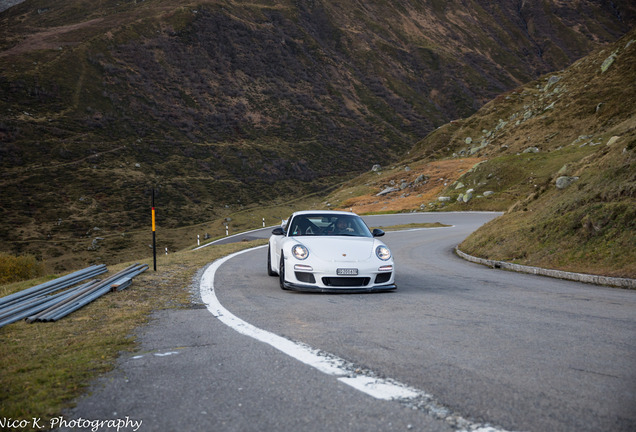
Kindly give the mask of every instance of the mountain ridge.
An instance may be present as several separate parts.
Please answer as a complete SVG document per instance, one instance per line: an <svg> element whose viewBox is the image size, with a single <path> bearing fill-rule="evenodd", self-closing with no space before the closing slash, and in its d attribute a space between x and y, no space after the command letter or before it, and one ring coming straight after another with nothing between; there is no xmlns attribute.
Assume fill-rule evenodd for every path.
<svg viewBox="0 0 636 432"><path fill-rule="evenodd" d="M415 145L408 157L394 166L370 172L353 181L330 196L330 200L335 206L359 212L441 210L501 210L504 215L477 230L459 247L464 251L483 258L562 270L620 277L636 278L636 254L632 246L636 241L636 90L636 31L632 31L618 41L579 60L567 69L554 72L497 97L468 118L446 124Z"/></svg>
<svg viewBox="0 0 636 432"><path fill-rule="evenodd" d="M147 223L147 204L154 188L163 207L160 224L170 229L204 222L244 208L305 194L325 191L373 165L395 161L425 135L453 119L466 117L497 95L550 70L561 69L590 50L623 34L634 23L635 7L629 2L616 2L618 9L580 0L569 6L558 2L544 2L541 7L529 2L370 2L355 6L325 2L198 2L155 0L143 1L58 2L28 0L0 13L4 36L0 45L0 127L3 200L0 210L0 236L9 252L33 254L53 261L70 251L65 242L86 245L97 231L103 236L139 230ZM83 254L90 261L102 256ZM112 252L128 243L122 239Z"/></svg>

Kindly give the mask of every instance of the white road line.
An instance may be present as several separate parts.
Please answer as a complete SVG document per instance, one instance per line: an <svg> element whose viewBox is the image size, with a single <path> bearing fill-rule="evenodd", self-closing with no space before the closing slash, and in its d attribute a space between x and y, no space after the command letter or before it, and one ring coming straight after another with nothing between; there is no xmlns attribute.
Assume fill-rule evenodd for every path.
<svg viewBox="0 0 636 432"><path fill-rule="evenodd" d="M213 262L203 273L200 283L200 290L202 301L207 305L207 309L218 319L241 334L246 335L265 343L294 358L328 375L337 377L339 381L380 400L395 400L421 408L431 415L444 420L454 426L458 432L508 432L503 429L497 428L487 424L480 424L469 421L437 403L431 395L391 379L384 379L375 377L373 372L369 371L362 373L351 363L334 355L317 350L305 344L295 342L254 326L237 317L222 306L215 294L214 281L216 271L225 262L241 254L261 248L268 247L266 245L237 252Z"/></svg>
<svg viewBox="0 0 636 432"><path fill-rule="evenodd" d="M377 379L369 376L361 375L353 377L344 377L338 378L338 380L354 388L378 399L389 400L397 400L414 399L420 396L419 390L409 388L403 384L390 382L384 379Z"/></svg>

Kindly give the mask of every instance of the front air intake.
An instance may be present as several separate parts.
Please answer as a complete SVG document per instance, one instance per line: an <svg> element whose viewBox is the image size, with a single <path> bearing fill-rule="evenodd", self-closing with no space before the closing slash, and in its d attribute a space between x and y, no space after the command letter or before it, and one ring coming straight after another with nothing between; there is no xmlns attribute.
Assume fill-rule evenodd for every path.
<svg viewBox="0 0 636 432"><path fill-rule="evenodd" d="M393 272L390 272L386 273L381 273L376 276L375 280L375 284L380 284L388 282L390 280L392 273Z"/></svg>
<svg viewBox="0 0 636 432"><path fill-rule="evenodd" d="M322 279L323 283L327 286L338 287L361 287L369 285L370 277L323 277Z"/></svg>

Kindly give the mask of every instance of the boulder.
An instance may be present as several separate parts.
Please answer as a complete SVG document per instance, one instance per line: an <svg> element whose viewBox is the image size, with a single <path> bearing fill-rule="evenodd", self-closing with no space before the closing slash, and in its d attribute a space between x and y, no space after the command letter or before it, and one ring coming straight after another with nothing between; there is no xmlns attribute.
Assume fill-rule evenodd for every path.
<svg viewBox="0 0 636 432"><path fill-rule="evenodd" d="M614 62L617 57L617 52L613 52L609 57L605 59L601 66L601 72L604 73L607 71Z"/></svg>
<svg viewBox="0 0 636 432"><path fill-rule="evenodd" d="M413 184L416 185L423 182L426 183L429 178L429 177L423 174L420 174L415 180Z"/></svg>
<svg viewBox="0 0 636 432"><path fill-rule="evenodd" d="M90 246L86 249L90 251L95 251L99 249L100 247L100 242L104 240L106 240L102 237L95 237L92 242Z"/></svg>
<svg viewBox="0 0 636 432"><path fill-rule="evenodd" d="M556 179L556 187L561 190L566 188L579 179L579 177L569 176L561 176Z"/></svg>
<svg viewBox="0 0 636 432"><path fill-rule="evenodd" d="M548 82L544 88L544 91L546 91L552 86L561 80L561 77L554 75L556 76L551 76L548 80Z"/></svg>
<svg viewBox="0 0 636 432"><path fill-rule="evenodd" d="M377 194L375 195L377 196L381 196L394 192L399 191L400 189L396 187L388 187L386 188Z"/></svg>

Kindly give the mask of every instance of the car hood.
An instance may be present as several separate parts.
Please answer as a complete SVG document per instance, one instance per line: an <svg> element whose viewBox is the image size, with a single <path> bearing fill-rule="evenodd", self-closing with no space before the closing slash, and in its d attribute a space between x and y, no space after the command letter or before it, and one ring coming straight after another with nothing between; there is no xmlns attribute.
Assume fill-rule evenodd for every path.
<svg viewBox="0 0 636 432"><path fill-rule="evenodd" d="M310 251L310 255L325 261L338 262L356 262L369 260L373 255L376 243L376 239L364 237L330 236L328 237L307 237L302 239L301 243L305 245Z"/></svg>

